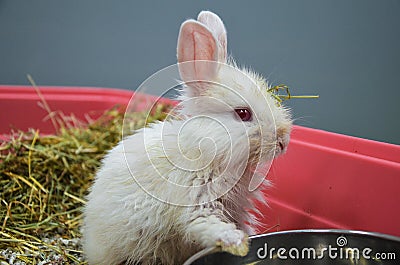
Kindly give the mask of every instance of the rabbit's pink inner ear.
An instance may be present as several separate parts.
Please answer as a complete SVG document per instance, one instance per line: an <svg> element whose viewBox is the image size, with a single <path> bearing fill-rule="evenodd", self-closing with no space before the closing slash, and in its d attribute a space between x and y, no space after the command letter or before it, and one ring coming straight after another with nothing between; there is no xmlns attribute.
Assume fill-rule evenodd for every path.
<svg viewBox="0 0 400 265"><path fill-rule="evenodd" d="M182 24L178 39L177 55L178 59L180 75L185 82L200 80L205 81L212 81L214 80L218 70L218 63L212 63L218 61L218 48L217 43L213 35L205 26L198 22L193 20L188 20Z"/></svg>
<svg viewBox="0 0 400 265"><path fill-rule="evenodd" d="M227 35L225 27L222 21L219 17L218 15L209 11L203 11L199 13L197 20L201 23L205 25L214 35L217 39L219 47L219 54L218 61L223 62L221 63L226 63L227 59Z"/></svg>

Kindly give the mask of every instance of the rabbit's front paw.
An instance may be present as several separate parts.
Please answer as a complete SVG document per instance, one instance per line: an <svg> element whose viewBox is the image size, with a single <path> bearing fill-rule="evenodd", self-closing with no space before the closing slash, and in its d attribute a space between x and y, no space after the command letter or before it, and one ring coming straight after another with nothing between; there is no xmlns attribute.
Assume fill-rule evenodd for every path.
<svg viewBox="0 0 400 265"><path fill-rule="evenodd" d="M238 256L246 256L249 250L249 241L248 237L243 231L239 230L232 230L228 231L224 231L222 234L221 232L220 238L217 242L216 244L221 248L221 250L232 254Z"/></svg>

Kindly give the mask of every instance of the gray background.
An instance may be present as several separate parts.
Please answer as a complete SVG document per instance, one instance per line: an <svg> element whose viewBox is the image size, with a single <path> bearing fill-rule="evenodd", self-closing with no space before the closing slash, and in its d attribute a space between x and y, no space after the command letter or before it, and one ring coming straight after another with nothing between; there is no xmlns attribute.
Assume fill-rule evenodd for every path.
<svg viewBox="0 0 400 265"><path fill-rule="evenodd" d="M250 66L267 77L274 84L283 83L291 86L293 94L319 94L321 99L291 100L287 103L293 110L297 124L371 139L400 144L399 104L400 98L400 29L400 2L396 0L340 0L330 1L314 0L290 1L286 0L266 1L157 1L49 0L0 0L0 84L18 84L29 85L25 74L30 73L39 85L82 86L92 86L134 89L152 73L176 62L176 42L179 26L185 19L195 17L200 10L206 9L218 13L224 21L228 31L228 50L240 64Z"/></svg>

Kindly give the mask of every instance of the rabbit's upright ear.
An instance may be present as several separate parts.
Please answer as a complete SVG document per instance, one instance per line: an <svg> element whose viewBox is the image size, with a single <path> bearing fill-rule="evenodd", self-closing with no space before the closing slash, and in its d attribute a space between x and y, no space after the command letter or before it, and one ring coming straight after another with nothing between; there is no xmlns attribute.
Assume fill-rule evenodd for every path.
<svg viewBox="0 0 400 265"><path fill-rule="evenodd" d="M220 57L218 43L212 32L203 24L194 20L187 20L182 24L178 38L177 51L177 57L179 65L179 70L182 80L187 83L187 85L194 89L192 96L199 94L203 90L207 88L207 81L214 81L218 72L218 63L216 63Z"/></svg>
<svg viewBox="0 0 400 265"><path fill-rule="evenodd" d="M219 49L218 57L218 61L224 63L226 63L227 59L227 35L225 27L221 19L216 14L209 11L203 11L199 13L197 20L201 23L207 26L207 27L213 34L217 40Z"/></svg>

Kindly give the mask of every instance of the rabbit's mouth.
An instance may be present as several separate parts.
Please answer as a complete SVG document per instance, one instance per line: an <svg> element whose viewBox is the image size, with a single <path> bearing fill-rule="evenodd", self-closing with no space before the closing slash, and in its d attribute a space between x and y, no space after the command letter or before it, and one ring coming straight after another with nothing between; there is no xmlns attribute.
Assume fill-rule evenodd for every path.
<svg viewBox="0 0 400 265"><path fill-rule="evenodd" d="M263 139L261 135L258 133L251 138L250 145L250 163L262 163L266 162L271 161L277 157L285 153L289 144L290 134L289 136L290 131L290 127L286 129L282 129L278 128L276 135L270 136Z"/></svg>
<svg viewBox="0 0 400 265"><path fill-rule="evenodd" d="M276 137L275 152L274 157L276 157L280 155L285 153L289 144L290 134L292 126L291 122L288 122L277 126L276 130L276 134L277 138Z"/></svg>

